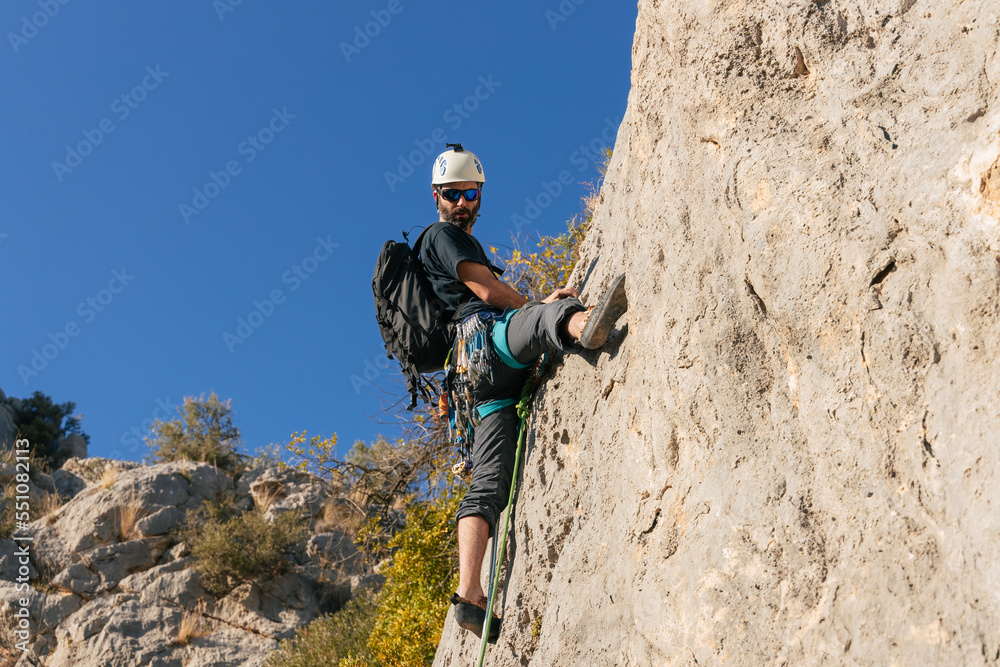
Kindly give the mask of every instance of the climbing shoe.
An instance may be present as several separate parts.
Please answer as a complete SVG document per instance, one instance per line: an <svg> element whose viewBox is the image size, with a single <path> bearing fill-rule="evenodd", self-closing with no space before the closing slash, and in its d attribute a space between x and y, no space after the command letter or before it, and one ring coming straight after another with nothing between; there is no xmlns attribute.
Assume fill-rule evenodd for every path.
<svg viewBox="0 0 1000 667"><path fill-rule="evenodd" d="M597 349L604 344L618 319L626 312L628 305L625 289L625 274L621 274L613 280L610 286L596 306L589 311L579 341L583 347L589 349Z"/></svg>
<svg viewBox="0 0 1000 667"><path fill-rule="evenodd" d="M488 602L485 596L477 604L454 593L449 600L455 607L455 617L458 625L464 629L472 631L476 636L481 638ZM500 630L501 619L494 614L490 626L489 644L496 643Z"/></svg>

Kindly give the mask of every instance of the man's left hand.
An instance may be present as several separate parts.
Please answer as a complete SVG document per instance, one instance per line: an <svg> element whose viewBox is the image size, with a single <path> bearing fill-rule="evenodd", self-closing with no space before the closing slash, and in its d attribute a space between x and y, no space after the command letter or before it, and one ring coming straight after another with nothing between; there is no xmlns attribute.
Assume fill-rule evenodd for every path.
<svg viewBox="0 0 1000 667"><path fill-rule="evenodd" d="M542 300L542 303L551 303L557 300L573 297L578 298L579 294L578 290L569 287L565 287L557 290L548 297Z"/></svg>

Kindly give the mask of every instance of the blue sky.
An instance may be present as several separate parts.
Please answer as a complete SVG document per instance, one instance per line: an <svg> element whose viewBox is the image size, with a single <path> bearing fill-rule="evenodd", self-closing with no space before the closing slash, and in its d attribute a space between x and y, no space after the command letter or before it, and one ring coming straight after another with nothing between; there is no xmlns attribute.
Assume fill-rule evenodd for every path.
<svg viewBox="0 0 1000 667"><path fill-rule="evenodd" d="M337 436L342 446L399 430L380 410L406 391L393 364L387 370L369 283L383 241L436 220L429 184L430 163L447 141L461 141L482 159L488 181L475 234L484 245L509 246L512 234L557 234L580 208L585 182L596 177L591 154L613 141L628 97L635 6L592 0L457 3L396 0L342 3L205 0L176 3L90 3L68 0L9 0L0 11L3 143L0 147L0 351L0 389L19 398L40 390L59 402L74 401L91 440L90 455L140 460L148 451L138 438L153 417L170 417L183 397L214 391L231 403L248 449L287 441L293 431Z"/></svg>

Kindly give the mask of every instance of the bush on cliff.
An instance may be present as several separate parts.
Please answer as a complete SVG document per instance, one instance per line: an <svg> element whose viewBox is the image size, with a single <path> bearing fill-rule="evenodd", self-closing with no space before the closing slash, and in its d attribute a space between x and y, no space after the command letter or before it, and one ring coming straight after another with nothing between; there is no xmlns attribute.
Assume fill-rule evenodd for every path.
<svg viewBox="0 0 1000 667"><path fill-rule="evenodd" d="M232 411L229 400L221 401L213 391L207 399L202 394L199 398L185 397L182 405L178 410L178 418L165 422L157 419L152 426L146 441L153 451L149 458L154 462L164 462L187 460L210 463L224 470L236 472L246 457L238 451L241 444L239 429L233 424L230 416Z"/></svg>
<svg viewBox="0 0 1000 667"><path fill-rule="evenodd" d="M372 592L356 596L337 612L317 619L299 631L294 638L281 641L277 650L267 658L263 667L368 667L374 664L372 656L367 646L367 639L370 634L375 620L376 598Z"/></svg>
<svg viewBox="0 0 1000 667"><path fill-rule="evenodd" d="M191 554L196 558L196 568L200 573L205 590L218 597L222 597L241 584L279 575L289 567L288 557L292 550L305 536L308 524L301 512L282 513L279 519L270 523L258 509L236 515L232 504L223 501L205 504L188 517L181 538L190 545Z"/></svg>

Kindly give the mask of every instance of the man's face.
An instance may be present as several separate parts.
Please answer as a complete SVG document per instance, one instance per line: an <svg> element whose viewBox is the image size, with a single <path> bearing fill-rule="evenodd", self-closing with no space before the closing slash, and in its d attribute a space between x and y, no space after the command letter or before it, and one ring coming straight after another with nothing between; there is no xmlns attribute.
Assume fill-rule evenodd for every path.
<svg viewBox="0 0 1000 667"><path fill-rule="evenodd" d="M450 202L438 193L438 189L455 189L462 190L480 188L479 182L464 181L444 184L436 187L434 193L441 222L445 221L457 226L464 231L469 231L475 223L482 197L473 202L467 201L463 195L457 202Z"/></svg>

